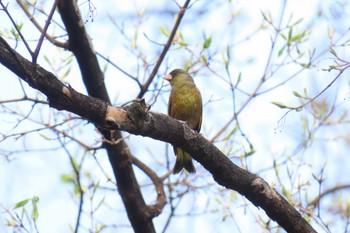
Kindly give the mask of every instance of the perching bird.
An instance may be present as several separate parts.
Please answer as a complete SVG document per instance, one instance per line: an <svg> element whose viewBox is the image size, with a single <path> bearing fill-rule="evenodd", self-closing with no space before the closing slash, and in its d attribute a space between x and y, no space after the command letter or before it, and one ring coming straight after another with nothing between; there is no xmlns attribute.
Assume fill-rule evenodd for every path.
<svg viewBox="0 0 350 233"><path fill-rule="evenodd" d="M163 78L171 83L171 91L169 99L168 108L168 115L176 119L186 122L190 128L199 132L201 128L202 118L202 100L200 92L196 86L191 76L185 71L181 69L176 69L170 72L171 73ZM177 157L173 171L174 175L175 174L179 173L183 168L190 173L195 173L195 168L193 164L191 155L180 148L174 147L174 151Z"/></svg>

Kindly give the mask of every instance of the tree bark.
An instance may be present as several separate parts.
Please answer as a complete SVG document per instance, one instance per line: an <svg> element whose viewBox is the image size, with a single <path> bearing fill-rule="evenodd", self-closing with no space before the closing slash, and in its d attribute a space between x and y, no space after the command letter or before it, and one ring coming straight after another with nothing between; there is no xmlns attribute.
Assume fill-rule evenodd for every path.
<svg viewBox="0 0 350 233"><path fill-rule="evenodd" d="M86 96L75 91L71 87L67 87L55 78L53 74L45 70L39 66L35 66L30 62L22 57L15 51L0 37L0 62L5 66L16 74L34 88L44 93L49 99L50 106L60 110L66 110L77 114L87 119L102 128L112 130L123 130L133 134L145 136L170 143L187 151L212 174L216 182L225 187L236 191L243 195L256 206L264 209L267 215L281 226L288 232L316 232L308 222L302 217L300 213L289 204L277 191L272 188L261 178L237 166L217 148L200 134L195 132L182 123L165 115L147 111L147 108L141 104L135 103L124 109L111 106L104 101L91 97ZM143 216L147 215L145 209L142 209ZM134 229L139 232L139 228ZM114 163L120 163L118 160Z"/></svg>

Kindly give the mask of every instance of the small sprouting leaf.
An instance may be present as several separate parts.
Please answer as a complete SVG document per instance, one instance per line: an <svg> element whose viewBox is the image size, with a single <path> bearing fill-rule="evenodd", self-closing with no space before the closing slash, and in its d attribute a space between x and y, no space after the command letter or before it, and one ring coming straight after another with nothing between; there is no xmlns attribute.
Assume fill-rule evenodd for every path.
<svg viewBox="0 0 350 233"><path fill-rule="evenodd" d="M95 183L94 185L92 193L95 194L95 192L96 192L98 187L100 187L100 181L97 181L96 185Z"/></svg>
<svg viewBox="0 0 350 233"><path fill-rule="evenodd" d="M226 50L226 54L229 61L230 59L230 48L231 47L227 46Z"/></svg>
<svg viewBox="0 0 350 233"><path fill-rule="evenodd" d="M223 199L221 199L217 197L216 196L215 201L218 203L224 205L224 202L221 200Z"/></svg>
<svg viewBox="0 0 350 233"><path fill-rule="evenodd" d="M267 16L262 10L261 13L264 19L265 20L269 23L271 24L272 23L272 19L271 12L270 13L269 11Z"/></svg>
<svg viewBox="0 0 350 233"><path fill-rule="evenodd" d="M180 40L182 41L177 41L177 42L180 46L184 47L188 46L188 43L184 42L186 41Z"/></svg>
<svg viewBox="0 0 350 233"><path fill-rule="evenodd" d="M132 40L132 48L135 49L137 48L137 44L138 34L138 30L135 30L133 39Z"/></svg>
<svg viewBox="0 0 350 233"><path fill-rule="evenodd" d="M68 68L63 74L60 78L61 81L65 79L69 74L71 70L71 67L68 67Z"/></svg>
<svg viewBox="0 0 350 233"><path fill-rule="evenodd" d="M303 68L307 68L307 69L311 67L309 63L300 63L300 64Z"/></svg>
<svg viewBox="0 0 350 233"><path fill-rule="evenodd" d="M168 37L170 34L168 30L161 26L160 25L160 30L162 33L164 35Z"/></svg>
<svg viewBox="0 0 350 233"><path fill-rule="evenodd" d="M303 18L301 18L297 20L293 25L294 26L302 22L303 20Z"/></svg>
<svg viewBox="0 0 350 233"><path fill-rule="evenodd" d="M278 57L280 57L281 56L283 52L286 47L286 45L284 45L278 52Z"/></svg>
<svg viewBox="0 0 350 233"><path fill-rule="evenodd" d="M282 193L289 201L290 197L290 193L286 188L285 186L282 186Z"/></svg>
<svg viewBox="0 0 350 233"><path fill-rule="evenodd" d="M30 200L31 199L26 199L24 200L23 200L19 202L17 202L14 208L15 209L25 206Z"/></svg>
<svg viewBox="0 0 350 233"><path fill-rule="evenodd" d="M256 152L253 148L253 150L249 150L251 151L245 153L244 156L244 157L248 157L254 154Z"/></svg>
<svg viewBox="0 0 350 233"><path fill-rule="evenodd" d="M287 40L287 37L282 33L280 34L283 39L286 40Z"/></svg>
<svg viewBox="0 0 350 233"><path fill-rule="evenodd" d="M302 111L303 107L299 107L295 108L295 111L298 112Z"/></svg>
<svg viewBox="0 0 350 233"><path fill-rule="evenodd" d="M271 103L279 107L280 108L284 109L285 108L290 108L288 106L280 102L273 102Z"/></svg>
<svg viewBox="0 0 350 233"><path fill-rule="evenodd" d="M290 44L292 37L293 31L293 27L290 27L288 34L288 41Z"/></svg>
<svg viewBox="0 0 350 233"><path fill-rule="evenodd" d="M201 57L201 58L204 63L208 63L208 61L207 57L203 54Z"/></svg>
<svg viewBox="0 0 350 233"><path fill-rule="evenodd" d="M305 31L307 30L303 31L303 32L296 35L292 37L291 37L290 41L292 42L299 41L303 38L304 38L307 32Z"/></svg>
<svg viewBox="0 0 350 233"><path fill-rule="evenodd" d="M5 225L11 227L18 227L19 225L19 223L12 218L10 219L6 219Z"/></svg>
<svg viewBox="0 0 350 233"><path fill-rule="evenodd" d="M39 200L40 199L36 196L35 195L32 199L33 208L32 215L33 219L36 220L38 219L39 213L37 204Z"/></svg>
<svg viewBox="0 0 350 233"><path fill-rule="evenodd" d="M293 95L297 97L302 98L302 97L297 91L293 91Z"/></svg>
<svg viewBox="0 0 350 233"><path fill-rule="evenodd" d="M266 16L264 12L262 11L261 10L262 17L263 15L264 20L268 21Z"/></svg>
<svg viewBox="0 0 350 233"><path fill-rule="evenodd" d="M238 125L236 124L229 133L225 136L223 140L227 140L233 135L234 135L238 128Z"/></svg>
<svg viewBox="0 0 350 233"><path fill-rule="evenodd" d="M331 46L330 49L329 49L331 54L335 56L336 58L337 55L335 51Z"/></svg>
<svg viewBox="0 0 350 233"><path fill-rule="evenodd" d="M47 55L44 55L44 60L51 66L52 66L51 62Z"/></svg>
<svg viewBox="0 0 350 233"><path fill-rule="evenodd" d="M65 183L71 183L75 181L70 174L64 174L62 175L61 176L61 181Z"/></svg>
<svg viewBox="0 0 350 233"><path fill-rule="evenodd" d="M211 36L207 38L206 38L203 44L203 48L205 49L209 48L210 44L211 46L212 36Z"/></svg>
<svg viewBox="0 0 350 233"><path fill-rule="evenodd" d="M240 71L237 81L237 85L240 83L242 75L242 73Z"/></svg>

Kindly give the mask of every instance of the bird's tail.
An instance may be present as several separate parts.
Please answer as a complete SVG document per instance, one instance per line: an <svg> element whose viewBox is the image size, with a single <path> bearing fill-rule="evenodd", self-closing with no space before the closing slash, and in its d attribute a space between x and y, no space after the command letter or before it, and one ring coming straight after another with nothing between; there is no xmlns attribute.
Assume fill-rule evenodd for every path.
<svg viewBox="0 0 350 233"><path fill-rule="evenodd" d="M174 175L175 174L179 173L183 168L189 172L190 173L194 173L196 172L192 159L191 155L188 153L179 148L175 148L174 146L174 151L177 157L176 160L173 171Z"/></svg>

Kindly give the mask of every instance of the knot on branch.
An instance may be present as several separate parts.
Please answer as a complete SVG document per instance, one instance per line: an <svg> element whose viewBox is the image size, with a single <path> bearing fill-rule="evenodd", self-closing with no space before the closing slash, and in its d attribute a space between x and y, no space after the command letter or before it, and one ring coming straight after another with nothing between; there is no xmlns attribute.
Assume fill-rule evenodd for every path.
<svg viewBox="0 0 350 233"><path fill-rule="evenodd" d="M275 190L270 187L262 178L258 177L252 181L253 190L258 193L263 194L270 199L277 198L281 198L276 194Z"/></svg>
<svg viewBox="0 0 350 233"><path fill-rule="evenodd" d="M123 128L123 127L119 127L123 124L124 124L124 129L125 127L130 129L131 128L135 129L139 127L145 122L147 114L146 114L150 108L145 102L143 98L142 100L135 100L131 102L133 103L123 108L121 108L113 106L108 106L107 109L105 121L105 124L108 129L118 129ZM128 122L129 120L129 124L125 124Z"/></svg>
<svg viewBox="0 0 350 233"><path fill-rule="evenodd" d="M150 106L146 104L144 99L136 99L138 100L134 100L132 104L129 105L124 108L127 112L127 118L133 123L143 122L144 121L146 117L146 113L149 111L150 107Z"/></svg>

